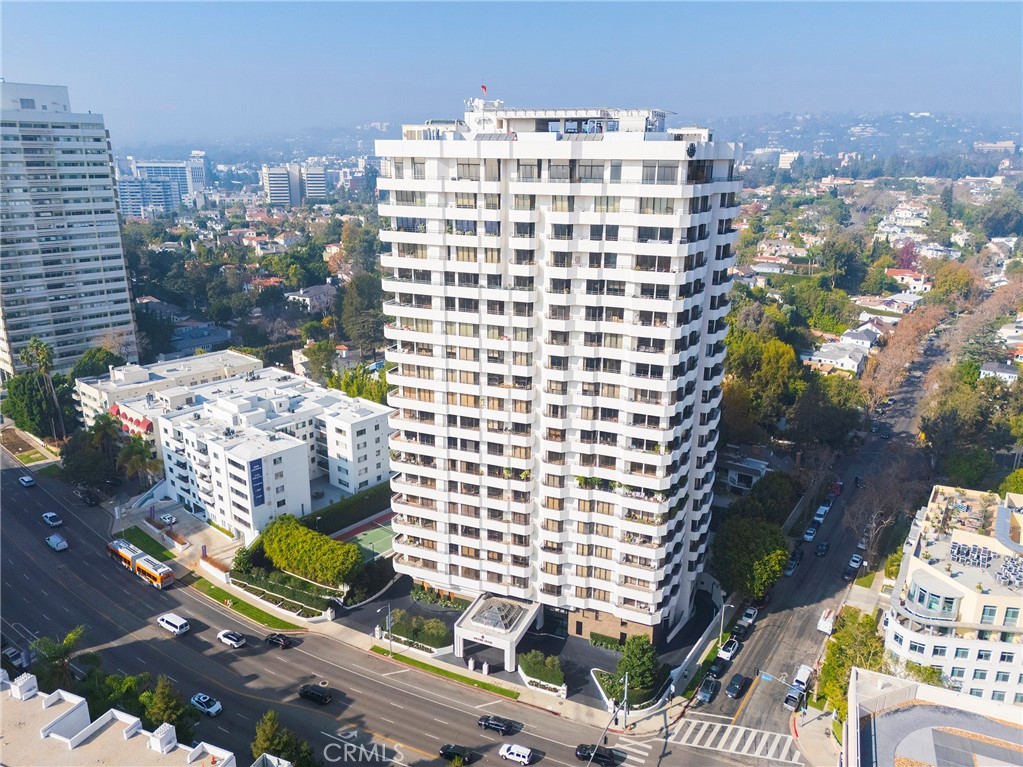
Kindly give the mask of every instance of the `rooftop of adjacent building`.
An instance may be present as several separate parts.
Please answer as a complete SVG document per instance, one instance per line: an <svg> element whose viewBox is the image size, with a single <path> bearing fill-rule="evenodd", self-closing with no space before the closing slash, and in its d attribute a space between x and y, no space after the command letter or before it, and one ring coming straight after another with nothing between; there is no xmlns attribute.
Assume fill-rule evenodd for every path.
<svg viewBox="0 0 1023 767"><path fill-rule="evenodd" d="M0 78L0 108L4 111L66 113L70 112L70 102L68 88L64 86L8 82ZM93 115L98 119L103 119L98 115Z"/></svg>
<svg viewBox="0 0 1023 767"><path fill-rule="evenodd" d="M250 366L254 364L263 365L258 358L231 350L226 350L146 365L130 364L117 367L111 366L109 374L103 376L89 377L80 379L101 390L114 391L121 386L168 380L176 380L182 377L207 374L223 370L231 366Z"/></svg>

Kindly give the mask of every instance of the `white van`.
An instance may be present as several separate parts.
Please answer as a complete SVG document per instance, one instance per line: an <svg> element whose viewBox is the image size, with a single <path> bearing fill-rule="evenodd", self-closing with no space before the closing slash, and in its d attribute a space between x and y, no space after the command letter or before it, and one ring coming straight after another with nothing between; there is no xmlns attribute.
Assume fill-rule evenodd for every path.
<svg viewBox="0 0 1023 767"><path fill-rule="evenodd" d="M505 760L509 759L524 765L528 765L532 757L532 753L530 749L514 744L505 744L500 747L499 753L500 757Z"/></svg>
<svg viewBox="0 0 1023 767"><path fill-rule="evenodd" d="M797 670L791 686L805 692L807 691L813 672L813 670L810 666L803 664Z"/></svg>
<svg viewBox="0 0 1023 767"><path fill-rule="evenodd" d="M817 510L814 517L814 520L818 525L823 522L826 518L830 509L826 506L822 505Z"/></svg>
<svg viewBox="0 0 1023 767"><path fill-rule="evenodd" d="M187 620L173 613L168 613L159 617L157 622L160 626L169 631L173 635L178 636L187 632L190 627Z"/></svg>

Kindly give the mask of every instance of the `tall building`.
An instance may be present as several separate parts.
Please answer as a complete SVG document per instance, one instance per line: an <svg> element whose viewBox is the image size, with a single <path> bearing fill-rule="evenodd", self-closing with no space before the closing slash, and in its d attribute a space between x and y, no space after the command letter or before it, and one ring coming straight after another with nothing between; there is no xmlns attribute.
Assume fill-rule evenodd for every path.
<svg viewBox="0 0 1023 767"><path fill-rule="evenodd" d="M166 179L148 179L123 176L117 180L119 208L122 216L132 218L147 218L175 210L181 204L176 192L176 186Z"/></svg>
<svg viewBox="0 0 1023 767"><path fill-rule="evenodd" d="M904 546L904 554L891 597L892 606L884 621L886 649L894 660L939 668L945 685L989 701L1023 704L1023 631L1020 593L1023 588L1023 546L1020 542L1020 530L1023 525L1023 495L1008 493L1003 500L994 494L936 485L927 504L918 512Z"/></svg>
<svg viewBox="0 0 1023 767"><path fill-rule="evenodd" d="M298 207L301 203L301 168L296 162L280 166L271 166L263 165L261 175L264 194L268 205L286 207Z"/></svg>
<svg viewBox="0 0 1023 767"><path fill-rule="evenodd" d="M325 169L321 166L303 166L302 170L303 194L303 199L321 200L327 198L327 182Z"/></svg>
<svg viewBox="0 0 1023 767"><path fill-rule="evenodd" d="M390 223L379 235L392 249L382 257L388 326L392 419L392 448L395 569L439 590L469 596L487 593L541 603L547 617L575 633L671 635L691 616L696 581L706 556L720 410L730 266L741 182L732 174L739 147L714 141L708 129L665 130L665 112L636 109L506 109L500 102L473 100L463 119L404 126L402 139L375 142L390 172L379 177L380 215Z"/></svg>
<svg viewBox="0 0 1023 767"><path fill-rule="evenodd" d="M54 371L68 371L86 349L106 343L131 361L137 360L137 346L125 261L122 249L109 138L101 114L71 112L67 87L0 82L2 153L0 209L0 244L3 254L0 288L0 378L5 379L23 369L18 354L34 335L52 346Z"/></svg>
<svg viewBox="0 0 1023 767"><path fill-rule="evenodd" d="M205 152L193 150L189 158L182 161L139 161L132 157L128 156L132 177L154 181L162 180L169 182L176 200L175 205L188 201L192 195L200 195L206 191L206 161Z"/></svg>

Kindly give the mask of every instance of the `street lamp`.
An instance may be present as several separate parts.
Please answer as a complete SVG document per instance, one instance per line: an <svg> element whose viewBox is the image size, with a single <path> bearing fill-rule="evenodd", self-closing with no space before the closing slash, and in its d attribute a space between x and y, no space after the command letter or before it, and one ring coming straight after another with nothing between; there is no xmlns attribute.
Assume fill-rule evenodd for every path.
<svg viewBox="0 0 1023 767"><path fill-rule="evenodd" d="M723 635L723 631L724 617L726 608L731 607L735 607L735 605L730 604L722 605L720 613L720 621L719 644Z"/></svg>
<svg viewBox="0 0 1023 767"><path fill-rule="evenodd" d="M389 641L389 656L393 658L393 640L391 614L391 604L389 601L386 606L387 613L386 622L385 623ZM376 613L379 613L386 608L381 607L377 609Z"/></svg>

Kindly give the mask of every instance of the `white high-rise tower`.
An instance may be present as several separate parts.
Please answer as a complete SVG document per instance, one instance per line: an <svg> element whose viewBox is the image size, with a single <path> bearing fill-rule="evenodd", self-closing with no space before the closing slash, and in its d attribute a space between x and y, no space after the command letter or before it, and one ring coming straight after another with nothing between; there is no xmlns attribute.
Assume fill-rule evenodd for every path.
<svg viewBox="0 0 1023 767"><path fill-rule="evenodd" d="M55 371L68 371L87 348L106 344L132 362L137 361L137 347L126 268L118 222L113 165L108 134L101 114L71 112L67 87L0 82L0 113L2 117L2 153L0 209L0 244L3 252L0 285L0 379L20 372L19 352L34 335L52 346Z"/></svg>
<svg viewBox="0 0 1023 767"><path fill-rule="evenodd" d="M439 590L469 596L487 592L541 603L573 633L670 635L691 616L696 580L705 563L719 419L729 283L741 183L732 173L739 147L715 142L707 128L665 129L664 111L619 109L509 109L494 101L473 100L463 119L404 126L402 139L377 141L377 154L388 159L379 179L380 215L391 224L379 234L392 249L382 257L388 326L392 419L392 450L395 569Z"/></svg>

